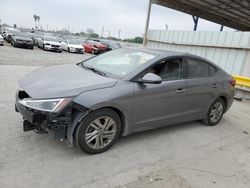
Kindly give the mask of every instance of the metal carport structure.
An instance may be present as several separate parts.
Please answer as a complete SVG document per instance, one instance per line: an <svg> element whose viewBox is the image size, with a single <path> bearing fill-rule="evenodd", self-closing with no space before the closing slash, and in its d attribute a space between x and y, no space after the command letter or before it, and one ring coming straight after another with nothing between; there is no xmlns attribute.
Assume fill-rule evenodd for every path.
<svg viewBox="0 0 250 188"><path fill-rule="evenodd" d="M152 4L155 4L166 7L189 14L198 18L200 18L220 24L224 26L230 27L240 31L250 31L250 0L149 0L148 10L145 28L144 37L144 45L146 44L147 40L148 29L150 17L151 8Z"/></svg>

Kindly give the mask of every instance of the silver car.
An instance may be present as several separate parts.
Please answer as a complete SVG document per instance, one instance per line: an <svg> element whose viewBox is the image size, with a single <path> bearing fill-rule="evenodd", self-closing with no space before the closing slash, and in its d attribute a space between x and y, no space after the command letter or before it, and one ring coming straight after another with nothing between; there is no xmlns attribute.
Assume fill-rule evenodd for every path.
<svg viewBox="0 0 250 188"><path fill-rule="evenodd" d="M28 74L19 81L20 88L16 94L16 111L20 112L24 119L23 125L24 131L34 130L38 133L50 133L55 139L64 140L72 147L74 143L83 151L93 154L99 153L107 150L116 142L119 137L142 131L191 121L200 120L210 126L216 125L221 119L223 115L230 107L233 101L235 81L233 77L214 64L207 60L191 54L139 48L121 48L87 60L77 64L71 64L47 67Z"/></svg>

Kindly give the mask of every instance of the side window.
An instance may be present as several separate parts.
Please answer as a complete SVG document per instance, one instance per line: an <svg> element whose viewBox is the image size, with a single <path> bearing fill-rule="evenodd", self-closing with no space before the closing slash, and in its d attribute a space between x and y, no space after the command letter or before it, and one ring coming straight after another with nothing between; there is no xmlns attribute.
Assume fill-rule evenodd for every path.
<svg viewBox="0 0 250 188"><path fill-rule="evenodd" d="M162 78L162 80L176 80L181 78L181 59L172 59L170 60L162 61L158 63L146 71L146 73L152 73L156 74Z"/></svg>
<svg viewBox="0 0 250 188"><path fill-rule="evenodd" d="M187 62L186 69L187 67L186 76L184 76L188 78L203 77L208 77L209 75L209 64L205 63L205 62L194 59L187 59L187 60L186 64Z"/></svg>

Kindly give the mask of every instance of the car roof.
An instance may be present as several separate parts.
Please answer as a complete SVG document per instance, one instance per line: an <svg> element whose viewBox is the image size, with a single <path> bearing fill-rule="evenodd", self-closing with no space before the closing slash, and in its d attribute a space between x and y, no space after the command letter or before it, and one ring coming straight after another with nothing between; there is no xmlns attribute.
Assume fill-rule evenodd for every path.
<svg viewBox="0 0 250 188"><path fill-rule="evenodd" d="M167 50L159 49L154 49L143 47L127 47L128 49L132 49L145 52L148 53L164 58L164 57L177 56L189 57L198 59L203 60L207 62L211 63L211 61L207 59L197 55L191 54L187 52L180 52Z"/></svg>
<svg viewBox="0 0 250 188"><path fill-rule="evenodd" d="M149 53L157 56L163 56L161 57L167 56L165 57L170 56L184 56L188 53L180 52L178 52L166 50L158 49L154 49L142 47L129 47L129 49L132 49L145 52L145 53Z"/></svg>

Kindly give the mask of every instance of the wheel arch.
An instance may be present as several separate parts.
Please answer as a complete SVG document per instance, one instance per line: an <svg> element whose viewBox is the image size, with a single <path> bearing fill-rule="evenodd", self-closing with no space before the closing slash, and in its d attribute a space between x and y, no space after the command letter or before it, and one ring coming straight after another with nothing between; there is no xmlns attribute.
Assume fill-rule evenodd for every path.
<svg viewBox="0 0 250 188"><path fill-rule="evenodd" d="M124 131L128 129L126 129L127 122L126 124L126 119L124 114L119 108L112 106L107 106L103 107L95 110L104 109L110 109L117 113L121 121L121 135L124 135Z"/></svg>
<svg viewBox="0 0 250 188"><path fill-rule="evenodd" d="M225 112L228 106L228 100L226 96L222 95L218 97L221 98L223 101L225 105L225 107L224 112Z"/></svg>
<svg viewBox="0 0 250 188"><path fill-rule="evenodd" d="M68 127L67 132L67 144L72 147L73 145L75 132L77 128L77 127L82 120L83 119L88 116L88 114L94 111L102 109L110 109L117 113L121 121L121 135L123 136L128 134L127 128L128 128L127 124L128 126L127 120L122 110L117 107L113 106L102 106L102 107L91 109L89 109L85 112L76 112L76 114L74 119L71 125L71 126Z"/></svg>

